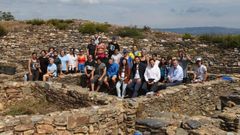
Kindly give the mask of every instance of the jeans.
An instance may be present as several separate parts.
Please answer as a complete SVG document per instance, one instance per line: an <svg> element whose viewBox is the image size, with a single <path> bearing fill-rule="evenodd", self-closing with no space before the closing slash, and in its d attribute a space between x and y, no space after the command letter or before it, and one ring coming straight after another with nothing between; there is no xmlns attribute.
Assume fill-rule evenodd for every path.
<svg viewBox="0 0 240 135"><path fill-rule="evenodd" d="M85 64L78 64L78 70L81 72L79 73L84 73Z"/></svg>
<svg viewBox="0 0 240 135"><path fill-rule="evenodd" d="M39 71L37 70L33 70L32 68L31 73L32 71L32 75L29 75L29 80L32 81L38 81L39 77Z"/></svg>
<svg viewBox="0 0 240 135"><path fill-rule="evenodd" d="M166 84L166 87L172 86L176 86L181 84L183 82L181 81L176 81L178 80L171 82Z"/></svg>
<svg viewBox="0 0 240 135"><path fill-rule="evenodd" d="M158 84L159 83L155 82L151 85L150 85L146 82L144 82L142 88L143 89L145 93L150 92L156 92L158 88Z"/></svg>
<svg viewBox="0 0 240 135"><path fill-rule="evenodd" d="M138 79L133 79L131 83L127 85L128 89L132 91L133 91L133 95L132 96L133 98L138 96L138 92L141 87L142 83L142 81Z"/></svg>
<svg viewBox="0 0 240 135"><path fill-rule="evenodd" d="M122 81L118 81L116 85L117 93L118 97L123 98L124 98L125 94L126 94L126 91L127 83L125 83ZM120 87L122 86L122 93Z"/></svg>

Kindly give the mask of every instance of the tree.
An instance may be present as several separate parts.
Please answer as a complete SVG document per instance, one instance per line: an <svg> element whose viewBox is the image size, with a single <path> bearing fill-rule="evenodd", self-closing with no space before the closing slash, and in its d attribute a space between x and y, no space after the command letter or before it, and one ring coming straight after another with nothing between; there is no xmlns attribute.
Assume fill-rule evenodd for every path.
<svg viewBox="0 0 240 135"><path fill-rule="evenodd" d="M12 16L11 12L6 12L0 11L0 21L7 21L14 20L15 19L13 15Z"/></svg>

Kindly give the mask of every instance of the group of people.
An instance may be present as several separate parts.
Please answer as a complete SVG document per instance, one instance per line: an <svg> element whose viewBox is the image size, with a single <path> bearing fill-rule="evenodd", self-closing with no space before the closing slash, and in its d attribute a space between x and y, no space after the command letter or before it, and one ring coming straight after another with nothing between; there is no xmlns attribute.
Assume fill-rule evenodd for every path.
<svg viewBox="0 0 240 135"><path fill-rule="evenodd" d="M28 65L29 75L29 80L33 81L40 80L47 81L55 77L70 73L74 73L81 72L81 85L84 87L88 87L92 91L98 91L102 88L110 92L115 92L119 98L123 98L127 96L132 97L136 97L143 94L155 93L162 88L166 87L179 85L188 80L187 72L189 63L195 63L183 50L179 50L178 57L171 57L165 58L163 57L159 59L157 54L153 54L150 56L145 49L139 51L136 46L133 46L131 50L123 49L122 53L120 52L120 48L115 37L107 45L103 43L100 36L94 35L86 49L76 49L72 48L68 51L63 49L58 51L54 48L50 48L48 52L44 50L41 51L41 56L37 57L37 53L33 53ZM194 69L194 75L192 81L194 83L207 81L207 68L203 65L202 60L199 56L196 60L196 69Z"/></svg>

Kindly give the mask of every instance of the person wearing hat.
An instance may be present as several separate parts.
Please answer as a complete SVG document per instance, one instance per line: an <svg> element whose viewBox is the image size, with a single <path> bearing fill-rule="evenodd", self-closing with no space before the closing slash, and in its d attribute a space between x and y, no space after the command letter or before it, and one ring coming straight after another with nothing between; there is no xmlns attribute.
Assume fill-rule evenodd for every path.
<svg viewBox="0 0 240 135"><path fill-rule="evenodd" d="M107 48L108 50L108 57L111 58L111 57L114 53L116 49L119 51L120 51L120 48L116 40L116 37L112 37L112 41L110 42L109 43Z"/></svg>
<svg viewBox="0 0 240 135"><path fill-rule="evenodd" d="M85 62L87 61L87 58L84 54L84 52L81 48L78 55L78 70L80 73L84 73Z"/></svg>
<svg viewBox="0 0 240 135"><path fill-rule="evenodd" d="M57 77L57 67L55 63L54 62L54 58L52 57L49 58L49 63L47 67L47 72L43 77L43 81L46 81L50 78Z"/></svg>
<svg viewBox="0 0 240 135"><path fill-rule="evenodd" d="M194 73L193 83L204 82L206 81L208 76L207 73L207 67L206 66L202 64L202 57L201 59L200 57L196 59L196 63L197 67L195 68Z"/></svg>

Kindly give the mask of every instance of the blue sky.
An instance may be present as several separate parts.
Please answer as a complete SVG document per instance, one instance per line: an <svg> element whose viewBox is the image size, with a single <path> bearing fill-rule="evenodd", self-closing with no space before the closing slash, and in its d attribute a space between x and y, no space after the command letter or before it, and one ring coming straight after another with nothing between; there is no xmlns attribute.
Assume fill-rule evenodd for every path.
<svg viewBox="0 0 240 135"><path fill-rule="evenodd" d="M140 26L147 25L156 28L166 28L185 27L208 26L220 26L229 27L240 28L240 0L0 0L0 11L10 11L16 18L21 20L37 18L47 19L51 18L74 19L84 19L123 25L136 25Z"/></svg>

